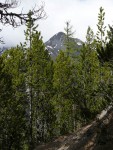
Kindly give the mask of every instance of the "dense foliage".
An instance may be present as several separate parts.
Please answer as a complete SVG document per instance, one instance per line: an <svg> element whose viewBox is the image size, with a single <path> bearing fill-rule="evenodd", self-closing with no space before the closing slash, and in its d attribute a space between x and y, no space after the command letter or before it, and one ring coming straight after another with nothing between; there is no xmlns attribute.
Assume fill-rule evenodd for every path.
<svg viewBox="0 0 113 150"><path fill-rule="evenodd" d="M5 150L32 150L37 145L43 142L47 142L57 136L73 132L77 129L95 118L96 114L98 113L112 102L113 93L111 92L113 88L112 82L113 80L113 71L112 73L113 65L113 29L110 25L107 38L107 41L103 38L105 30L103 26L104 22L104 10L100 8L98 27L98 30L96 38L91 28L89 26L86 35L86 40L78 54L76 49L72 50L70 40L66 40L67 50L61 50L55 61L52 60L42 40L41 34L37 30L37 26L35 26L30 13L28 14L29 20L26 25L27 28L25 34L26 39L25 43L4 52L0 57L0 149ZM67 39L69 39L69 35L67 33Z"/></svg>

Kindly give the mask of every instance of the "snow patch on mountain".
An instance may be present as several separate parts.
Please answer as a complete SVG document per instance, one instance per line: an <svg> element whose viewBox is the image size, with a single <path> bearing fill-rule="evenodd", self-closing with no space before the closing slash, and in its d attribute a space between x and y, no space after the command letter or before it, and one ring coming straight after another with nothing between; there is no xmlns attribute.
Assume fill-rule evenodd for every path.
<svg viewBox="0 0 113 150"><path fill-rule="evenodd" d="M61 32L56 33L54 36L52 36L46 43L45 41L45 45L48 50L50 55L53 55L51 56L56 57L58 54L60 50L65 50L66 48L64 42L65 44L64 40L65 42L65 33ZM83 43L80 39L74 38L70 39L75 42L75 45L78 49L79 48L81 47Z"/></svg>
<svg viewBox="0 0 113 150"><path fill-rule="evenodd" d="M82 45L82 43L81 42L77 42L77 45Z"/></svg>

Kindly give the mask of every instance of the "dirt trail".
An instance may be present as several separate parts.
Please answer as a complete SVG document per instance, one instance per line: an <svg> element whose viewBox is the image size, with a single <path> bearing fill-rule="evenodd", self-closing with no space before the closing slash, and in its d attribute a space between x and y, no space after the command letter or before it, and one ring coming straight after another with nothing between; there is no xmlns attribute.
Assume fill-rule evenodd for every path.
<svg viewBox="0 0 113 150"><path fill-rule="evenodd" d="M113 109L110 109L104 117L97 121L94 121L90 124L84 127L83 127L75 133L66 136L62 136L58 138L52 142L49 143L44 145L39 146L34 150L113 150Z"/></svg>

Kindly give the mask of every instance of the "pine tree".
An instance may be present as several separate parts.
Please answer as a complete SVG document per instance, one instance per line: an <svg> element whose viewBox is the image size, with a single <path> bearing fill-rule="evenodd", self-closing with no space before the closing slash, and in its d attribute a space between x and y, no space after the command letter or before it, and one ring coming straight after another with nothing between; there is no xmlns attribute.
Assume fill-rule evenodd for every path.
<svg viewBox="0 0 113 150"><path fill-rule="evenodd" d="M29 14L29 21L27 25L27 29L25 33L26 39L25 46L24 46L26 53L26 62L27 66L26 77L26 81L27 93L28 103L29 109L28 107L29 117L29 137L30 147L33 148L33 146L39 142L45 141L50 139L52 135L52 126L54 115L52 114L53 108L52 103L51 105L52 89L52 81L53 71L52 66L53 64L47 50L45 50L45 46L42 40L41 33L36 30L37 28L34 23L32 19L32 14ZM29 47L26 46L30 45L29 46Z"/></svg>
<svg viewBox="0 0 113 150"><path fill-rule="evenodd" d="M71 26L69 21L66 22L66 27L64 29L65 33L65 37L64 44L66 48L66 51L67 55L71 56L72 57L75 52L76 47L76 43L73 37L74 33L72 30L72 26Z"/></svg>
<svg viewBox="0 0 113 150"><path fill-rule="evenodd" d="M106 43L106 46L99 49L97 49L98 55L99 60L103 67L106 65L107 69L111 70L110 71L109 75L107 79L108 80L107 84L105 83L106 84L102 84L101 89L102 87L102 92L104 96L107 101L108 105L112 100L112 96L113 98L112 92L111 92L113 88L112 84L113 76L112 69L113 71L113 29L110 25L109 27L108 36L109 41ZM106 73L106 70L105 71Z"/></svg>
<svg viewBox="0 0 113 150"><path fill-rule="evenodd" d="M11 76L7 73L4 71L4 66L3 59L0 55L0 149L8 149L9 147L8 141L9 136L7 136L8 134L8 121L9 113L7 108L8 102L9 102L11 97L12 97L11 94L12 90L11 85L12 85L11 80ZM11 142L10 140L9 143Z"/></svg>
<svg viewBox="0 0 113 150"><path fill-rule="evenodd" d="M105 37L105 34L106 26L104 26L105 14L104 10L101 6L100 9L98 16L98 25L97 23L98 30L96 36L98 44L98 47L104 47L106 43L107 37Z"/></svg>
<svg viewBox="0 0 113 150"><path fill-rule="evenodd" d="M26 83L28 104L28 110L27 110L29 115L28 116L29 122L29 126L28 128L29 132L28 136L29 138L28 142L29 140L30 149L34 148L32 147L33 145L33 127L34 129L33 124L34 113L36 110L37 109L33 107L36 107L33 105L36 105L36 102L33 101L33 94L34 96L33 90L32 75L33 77L32 62L32 41L33 37L32 39L33 34L36 30L37 26L34 26L34 22L32 18L32 13L33 12L29 11L28 16L29 20L26 25L27 27L27 29L25 33L26 38L26 42L25 43L24 48L26 52L25 51L26 57Z"/></svg>
<svg viewBox="0 0 113 150"><path fill-rule="evenodd" d="M56 121L57 127L57 134L64 134L68 132L73 130L73 120L71 112L72 112L73 102L70 96L71 94L72 86L73 82L72 77L72 69L73 67L71 62L71 58L64 53L66 52L61 51L58 56L57 55L56 61L54 65L54 82L53 80L54 87L56 92L55 93L54 100L56 112L57 122Z"/></svg>
<svg viewBox="0 0 113 150"><path fill-rule="evenodd" d="M49 55L47 50L45 50L45 47L41 37L40 36L40 32L36 32L33 36L32 47L32 61L33 79L32 77L34 84L34 90L36 90L35 93L37 96L36 100L37 102L37 106L39 110L38 112L37 110L38 122L39 130L38 128L39 136L39 141L46 141L48 137L49 138L50 138L49 135L50 134L52 134L51 127L52 123L53 119L52 121L54 115L52 114L53 108L51 102L52 94L53 96L52 89L53 69L53 63Z"/></svg>
<svg viewBox="0 0 113 150"><path fill-rule="evenodd" d="M100 86L100 65L95 48L95 43L94 36L93 32L89 26L88 28L86 37L86 41L81 50L78 63L76 64L77 72L76 70L75 89L74 93L75 101L76 105L77 103L78 109L78 114L80 113L79 119L80 118L84 120L82 121L87 121L93 117L94 117L97 112L101 110L105 101L104 97L102 97L99 90ZM101 72L103 73L103 78L102 82L106 77L106 73L108 76L109 72L110 71L103 72L104 68L101 68ZM105 82L107 82L106 79Z"/></svg>
<svg viewBox="0 0 113 150"><path fill-rule="evenodd" d="M112 65L113 59L113 51L112 53L113 49L113 29L110 25L109 28L110 30L108 32L108 36L109 40L106 44L106 46L99 49L97 49L98 55L98 57L100 61L102 64L106 62L109 62L109 65Z"/></svg>
<svg viewBox="0 0 113 150"><path fill-rule="evenodd" d="M85 42L89 50L90 48L91 51L95 50L96 46L95 45L96 40L95 42L95 36L93 31L89 25L88 27L86 37L86 42Z"/></svg>
<svg viewBox="0 0 113 150"><path fill-rule="evenodd" d="M4 73L7 75L4 75L4 85L8 88L4 90L7 94L3 96L1 101L5 104L2 107L5 111L3 115L5 117L3 131L5 131L4 135L8 138L6 138L7 143L4 145L8 148L6 149L16 149L16 148L20 149L24 147L26 143L26 113L25 109L26 105L25 88L24 79L24 70L23 66L24 62L23 63L24 58L23 57L23 53L20 49L18 46L17 48L13 48L7 51L2 55L3 59L4 67ZM7 95L8 93L8 97Z"/></svg>

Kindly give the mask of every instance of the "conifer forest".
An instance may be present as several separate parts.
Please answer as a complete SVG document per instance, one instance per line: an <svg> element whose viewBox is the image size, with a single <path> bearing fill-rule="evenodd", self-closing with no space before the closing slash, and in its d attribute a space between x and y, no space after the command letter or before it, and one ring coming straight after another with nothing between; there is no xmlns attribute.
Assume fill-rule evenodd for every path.
<svg viewBox="0 0 113 150"><path fill-rule="evenodd" d="M113 25L104 26L105 12L101 6L98 14L97 27L97 33L94 33L90 26L88 28L86 32L86 40L79 49L74 45L71 39L73 32L70 23L66 21L65 36L65 49L60 50L58 56L53 59L46 48L39 30L32 15L32 10L27 14L26 29L24 33L25 41L16 46L4 51L0 56L0 150L33 150L37 145L51 141L56 137L74 132L81 127L94 119L96 115L112 103L113 95ZM25 21L22 17L18 19L22 19ZM13 21L9 19L8 22ZM16 25L15 23L10 25Z"/></svg>

